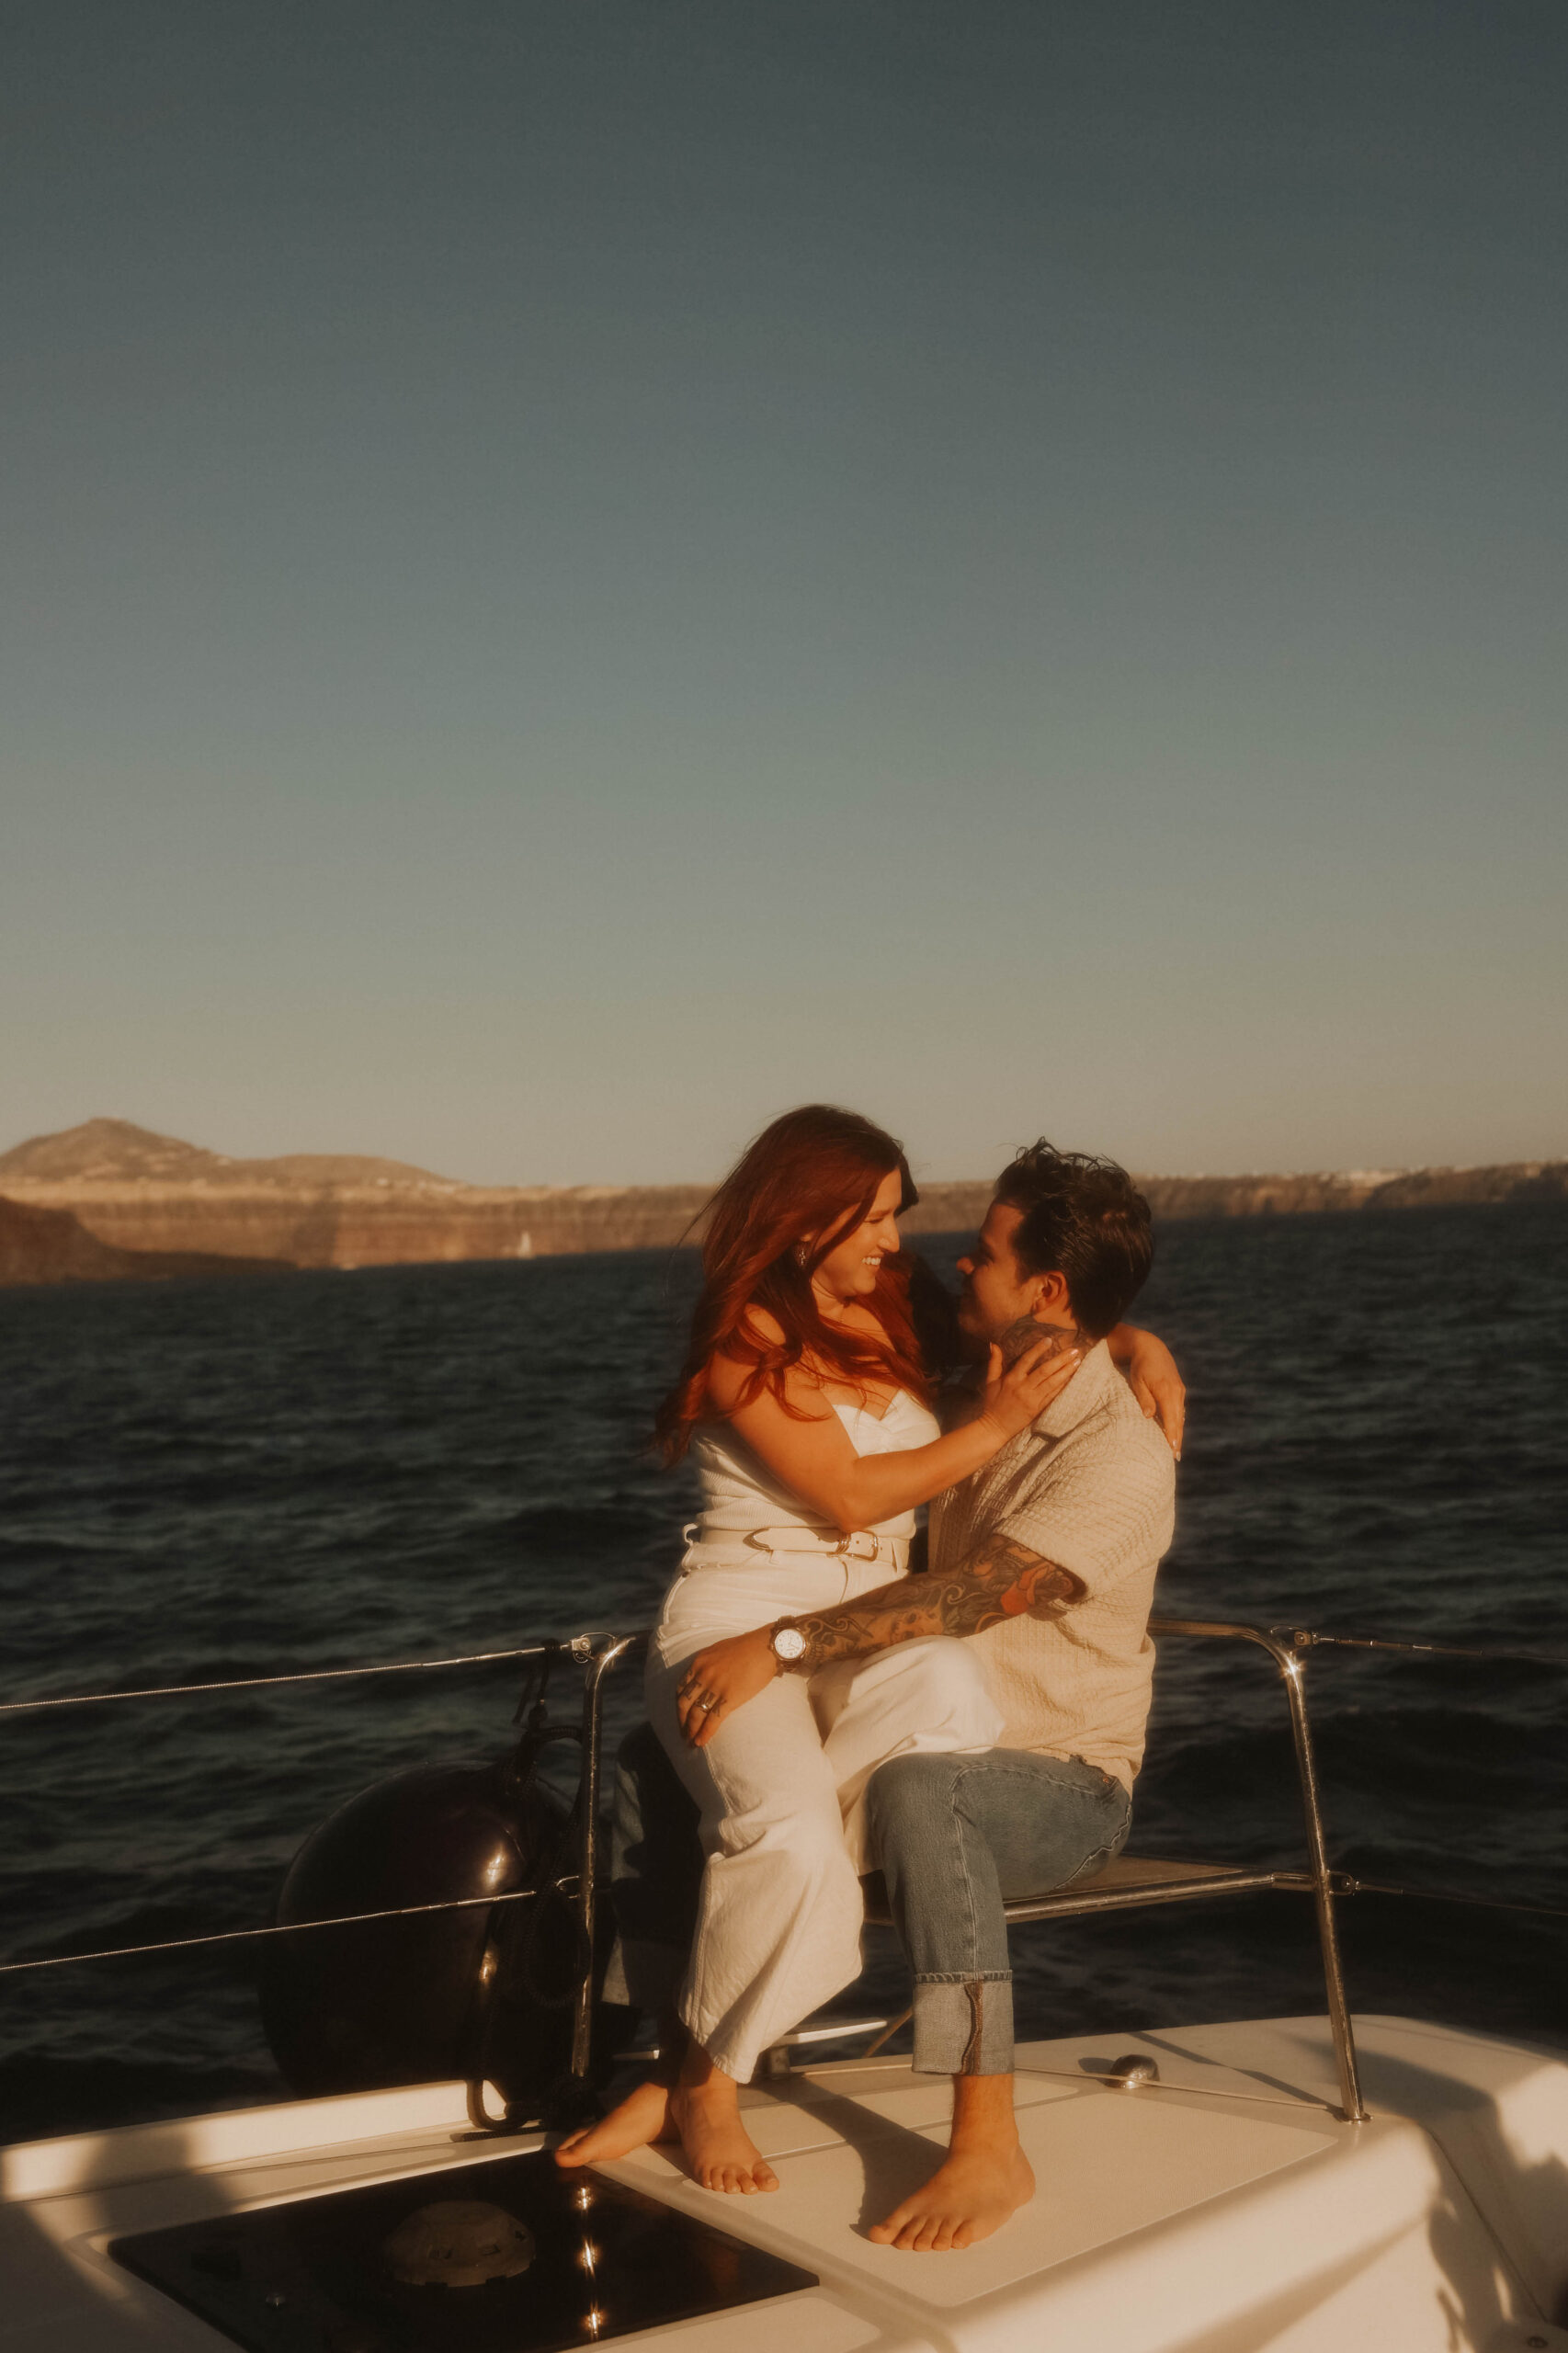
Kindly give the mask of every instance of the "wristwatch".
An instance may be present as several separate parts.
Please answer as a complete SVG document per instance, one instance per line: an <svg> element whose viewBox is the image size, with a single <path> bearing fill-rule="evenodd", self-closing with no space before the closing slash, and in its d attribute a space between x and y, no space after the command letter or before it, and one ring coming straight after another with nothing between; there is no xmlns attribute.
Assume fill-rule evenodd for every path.
<svg viewBox="0 0 1568 2353"><path fill-rule="evenodd" d="M799 1627L782 1620L770 1631L771 1648L780 1669L787 1669L801 1660L807 1647L807 1638Z"/></svg>

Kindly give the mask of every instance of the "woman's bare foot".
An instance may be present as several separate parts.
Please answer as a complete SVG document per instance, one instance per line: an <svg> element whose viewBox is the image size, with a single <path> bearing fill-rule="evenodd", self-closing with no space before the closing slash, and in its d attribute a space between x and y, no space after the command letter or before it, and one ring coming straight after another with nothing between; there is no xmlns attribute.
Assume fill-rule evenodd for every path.
<svg viewBox="0 0 1568 2353"><path fill-rule="evenodd" d="M778 2189L778 2177L745 2131L740 2119L737 2083L717 2067L694 2042L688 2049L670 2100L670 2118L695 2180L708 2189L743 2194Z"/></svg>
<svg viewBox="0 0 1568 2353"><path fill-rule="evenodd" d="M965 2248L993 2234L1035 2194L1035 2177L1018 2142L1013 2106L1013 2079L1008 2075L955 2077L953 2121L948 2157L923 2187L903 2201L868 2234L873 2241L908 2251L944 2251Z"/></svg>
<svg viewBox="0 0 1568 2353"><path fill-rule="evenodd" d="M674 2140L676 2136L670 2112L671 2092L669 2086L654 2078L637 2086L604 2120L568 2137L553 2152L557 2166L570 2168L614 2160L647 2144Z"/></svg>
<svg viewBox="0 0 1568 2353"><path fill-rule="evenodd" d="M944 2251L967 2247L991 2235L1033 2197L1036 2186L1032 2169L1017 2143L1006 2150L954 2150L924 2186L903 2202L868 2234L873 2241L908 2251Z"/></svg>

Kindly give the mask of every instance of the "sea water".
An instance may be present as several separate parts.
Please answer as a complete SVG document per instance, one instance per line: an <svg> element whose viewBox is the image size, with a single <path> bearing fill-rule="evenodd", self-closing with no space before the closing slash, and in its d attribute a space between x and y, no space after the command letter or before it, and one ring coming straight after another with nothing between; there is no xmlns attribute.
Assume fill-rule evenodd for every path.
<svg viewBox="0 0 1568 2353"><path fill-rule="evenodd" d="M661 1473L643 1450L653 1408L676 1362L697 1272L690 1255L644 1254L161 1285L78 1287L0 1293L0 1584L6 1699L468 1653L652 1620L695 1500L690 1472ZM1565 1565L1568 1212L1546 1206L1170 1224L1138 1314L1169 1339L1191 1389L1176 1535L1156 1606L1165 1614L1568 1652ZM287 1860L311 1828L353 1792L415 1762L504 1751L522 1674L501 1666L0 1718L0 1893L5 1959L154 1941L265 1920ZM1543 2039L1567 2036L1568 1831L1568 1670L1323 1652L1308 1672L1335 1861L1367 1876L1546 1909L1506 1911L1361 1895L1341 1907L1353 2003ZM282 2096L256 2020L252 1955L117 1960L0 1978L0 2139ZM1020 2025L1031 2036L1322 2009L1310 1905L1278 1894L1025 1929L1016 1938ZM1267 1657L1249 1646L1164 1643L1132 1847L1245 1861L1301 1856L1285 1706ZM903 2006L897 1947L875 1936L846 2016ZM634 1720L635 1676L614 1694L612 1730ZM917 1245L949 1275L959 1240Z"/></svg>

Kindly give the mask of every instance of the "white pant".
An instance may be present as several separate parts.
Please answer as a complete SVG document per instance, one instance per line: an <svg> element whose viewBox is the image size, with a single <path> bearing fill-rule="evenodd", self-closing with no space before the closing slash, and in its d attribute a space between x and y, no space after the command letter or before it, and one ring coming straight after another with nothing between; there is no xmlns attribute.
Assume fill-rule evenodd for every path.
<svg viewBox="0 0 1568 2353"><path fill-rule="evenodd" d="M679 2006L686 2028L726 2075L747 2082L762 2052L858 1975L863 1907L859 1880L864 1790L877 1767L892 1756L917 1751L966 1751L994 1746L1002 1724L970 1646L948 1638L919 1640L805 1677L786 1672L727 1719L705 1748L691 1748L679 1731L675 1698L687 1660L709 1643L801 1612L829 1608L889 1582L888 1565L804 1554L775 1555L705 1546L667 1597L647 1664L649 1715L699 1810L707 1860L692 1956Z"/></svg>

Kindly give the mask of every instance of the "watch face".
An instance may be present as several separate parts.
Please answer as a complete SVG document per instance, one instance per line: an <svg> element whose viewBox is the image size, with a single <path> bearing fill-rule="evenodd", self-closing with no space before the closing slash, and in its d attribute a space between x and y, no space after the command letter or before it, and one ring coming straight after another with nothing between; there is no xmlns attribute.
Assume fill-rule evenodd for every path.
<svg viewBox="0 0 1568 2353"><path fill-rule="evenodd" d="M777 1655L785 1659L795 1659L801 1656L806 1646L804 1635L798 1628L785 1627L775 1631L772 1639L772 1645Z"/></svg>

